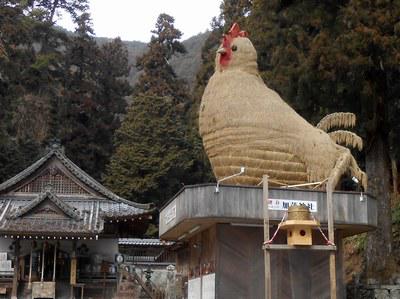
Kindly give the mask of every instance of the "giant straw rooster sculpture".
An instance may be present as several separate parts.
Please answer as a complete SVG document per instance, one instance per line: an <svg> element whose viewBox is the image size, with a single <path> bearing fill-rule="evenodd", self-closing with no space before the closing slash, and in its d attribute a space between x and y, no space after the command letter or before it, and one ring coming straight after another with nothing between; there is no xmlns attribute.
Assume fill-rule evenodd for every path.
<svg viewBox="0 0 400 299"><path fill-rule="evenodd" d="M327 181L334 189L345 172L357 178L366 189L366 174L360 170L349 149L335 143L326 132L311 125L297 113L273 90L267 87L258 73L256 50L248 38L246 32L240 30L238 25L234 24L228 34L223 37L222 43L217 51L215 72L208 83L201 101L199 116L199 126L204 146L216 178L220 179L237 173L243 165L246 169L244 174L230 179L228 183L243 185L259 185L264 174L268 175L273 185L294 184Z"/></svg>

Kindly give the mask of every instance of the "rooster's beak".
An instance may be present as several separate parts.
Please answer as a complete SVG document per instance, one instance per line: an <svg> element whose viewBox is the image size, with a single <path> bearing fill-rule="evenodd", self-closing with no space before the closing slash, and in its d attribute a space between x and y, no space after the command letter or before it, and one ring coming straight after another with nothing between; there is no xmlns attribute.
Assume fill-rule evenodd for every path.
<svg viewBox="0 0 400 299"><path fill-rule="evenodd" d="M222 55L226 54L226 52L225 48L222 47L218 49L217 52L217 53Z"/></svg>

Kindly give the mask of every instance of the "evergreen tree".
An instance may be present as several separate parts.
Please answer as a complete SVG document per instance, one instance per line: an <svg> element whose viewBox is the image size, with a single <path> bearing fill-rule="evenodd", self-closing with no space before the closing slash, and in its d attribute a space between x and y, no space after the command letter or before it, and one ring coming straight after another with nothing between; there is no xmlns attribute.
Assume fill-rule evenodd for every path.
<svg viewBox="0 0 400 299"><path fill-rule="evenodd" d="M1 0L0 11L0 120L0 146L9 148L0 152L0 167L5 171L2 180L13 175L35 159L37 154L54 138L61 139L66 146L67 154L92 175L99 178L113 149L112 142L113 133L119 126L120 115L126 110L124 97L130 94L131 90L125 78L128 74L127 51L119 39L99 48L95 42L86 0L29 1ZM77 25L76 35L70 36L55 27L55 17L60 10L69 13ZM13 159L8 159L13 151Z"/></svg>
<svg viewBox="0 0 400 299"><path fill-rule="evenodd" d="M142 72L138 82L134 89L132 105L122 125L115 138L116 151L113 155L104 180L115 191L133 200L157 202L163 202L180 189L184 184L193 183L201 177L202 169L193 156L193 149L199 144L191 144L188 139L189 131L187 120L187 111L191 102L188 93L186 85L180 80L176 76L168 61L175 53L184 53L185 49L179 41L182 33L174 27L174 18L162 13L157 20L153 36L148 46L148 52L137 59L137 66Z"/></svg>
<svg viewBox="0 0 400 299"><path fill-rule="evenodd" d="M390 167L390 157L397 157L398 124L399 90L398 72L399 46L398 23L399 3L392 1L320 1L316 2L300 1L274 1L256 0L249 21L251 38L258 52L258 60L262 75L267 84L281 93L283 97L299 112L314 123L328 112L347 111L355 113L361 126L360 131L366 145L365 158L366 171L369 177L369 191L378 199L378 232L369 234L367 251L369 274L373 276L383 276L390 267L391 240Z"/></svg>
<svg viewBox="0 0 400 299"><path fill-rule="evenodd" d="M227 32L234 23L238 23L242 28L246 27L247 18L251 11L253 3L253 0L222 0L220 7L221 12L219 18L223 22L224 26L224 32Z"/></svg>
<svg viewBox="0 0 400 299"><path fill-rule="evenodd" d="M248 30L252 41L257 51L260 74L268 86L278 91L281 95L297 112L310 121L315 124L324 116L330 112L325 104L330 102L329 95L322 93L312 85L314 73L305 70L312 47L313 42L328 30L334 30L336 18L342 1L318 1L314 2L308 1L276 1L254 0L253 8L248 20ZM338 110L342 108L335 106Z"/></svg>
<svg viewBox="0 0 400 299"><path fill-rule="evenodd" d="M74 161L95 178L99 179L103 172L113 150L112 140L114 132L120 125L120 114L124 113L126 104L124 97L132 92L126 79L129 73L127 50L119 38L99 48L94 39L89 14L84 14L78 18L78 27L75 35L68 46L66 61L66 72L70 75L65 79L63 101L61 105L60 128L59 136L66 147L66 152Z"/></svg>
<svg viewBox="0 0 400 299"><path fill-rule="evenodd" d="M340 34L332 34L329 42L326 35L315 41L311 55L309 67L320 79L316 80L317 84L330 91L333 103L346 109L356 112L363 127L366 149L365 153L366 163L366 170L369 177L369 192L377 198L378 208L378 227L376 231L369 234L368 239L366 256L369 276L387 279L388 270L391 266L392 252L392 239L390 186L391 180L390 165L390 159L397 159L400 152L397 146L399 139L399 116L400 102L399 93L400 87L399 74L400 41L398 19L400 12L400 3L395 1L359 1L353 0L343 7L337 21L337 30Z"/></svg>
<svg viewBox="0 0 400 299"><path fill-rule="evenodd" d="M155 25L155 29L151 31L153 33L150 44L155 43L159 44L163 49L164 56L167 61L176 53L186 53L186 50L183 45L179 40L182 35L181 31L174 27L174 18L167 14L163 13L159 15L159 16Z"/></svg>
<svg viewBox="0 0 400 299"><path fill-rule="evenodd" d="M52 1L27 1L3 0L0 6L0 32L2 55L0 55L0 136L0 145L1 149L0 157L2 172L0 179L3 180L13 175L34 161L50 139L57 136L56 119L59 124L58 105L63 93L63 83L66 76L64 71L65 47L69 39L65 32L55 28L53 19L57 11L65 10L75 17L87 9L87 0L66 1L62 0Z"/></svg>
<svg viewBox="0 0 400 299"><path fill-rule="evenodd" d="M0 38L2 46L2 55L0 55L0 181L7 179L28 165L31 159L35 158L39 150L37 143L29 136L24 139L18 138L19 129L15 122L16 118L17 120L19 103L27 92L30 79L30 71L31 65L35 63L35 53L33 45L34 40L32 34L33 25L29 16L24 13L28 4L21 3L20 1L2 1L0 8Z"/></svg>
<svg viewBox="0 0 400 299"><path fill-rule="evenodd" d="M31 26L31 35L35 43L35 61L30 66L28 70L28 79L26 82L27 89L24 96L20 100L18 104L18 116L24 112L29 113L23 117L17 117L16 121L21 123L20 119L30 119L34 114L37 118L31 121L32 126L25 126L33 132L42 132L32 137L31 131L23 132L27 136L29 133L33 139L39 144L43 144L54 138L58 138L59 109L62 96L63 84L67 73L65 71L65 45L69 44L70 38L65 31L61 30L55 26L55 16L62 11L70 14L74 21L78 22L82 16L87 15L86 11L88 8L87 0L76 0L68 1L64 0L48 1L36 0L38 1L28 1L25 9L25 13L29 18ZM35 112L35 107L39 108ZM32 107L34 111L30 111Z"/></svg>
<svg viewBox="0 0 400 299"><path fill-rule="evenodd" d="M183 112L188 99L188 91L183 81L178 79L174 71L168 61L175 53L185 53L186 51L182 43L178 42L182 35L182 33L174 27L174 18L166 14L160 14L155 25L156 29L152 31L153 35L148 46L148 51L141 56L137 58L136 66L142 73L134 89L134 95L142 94L171 97L177 106L179 105Z"/></svg>
<svg viewBox="0 0 400 299"><path fill-rule="evenodd" d="M131 107L126 116L120 129L116 131L115 140L116 150L107 169L108 173L104 181L110 187L124 197L135 201L156 203L165 201L183 186L185 175L191 164L188 146L185 141L185 128L178 114L172 98L140 95L135 97Z"/></svg>
<svg viewBox="0 0 400 299"><path fill-rule="evenodd" d="M35 0L33 6L42 10L42 20L47 23L54 25L54 18L58 11L64 11L68 13L72 18L75 22L79 18L80 14L85 12L89 10L88 0L57 0L53 1L45 0Z"/></svg>

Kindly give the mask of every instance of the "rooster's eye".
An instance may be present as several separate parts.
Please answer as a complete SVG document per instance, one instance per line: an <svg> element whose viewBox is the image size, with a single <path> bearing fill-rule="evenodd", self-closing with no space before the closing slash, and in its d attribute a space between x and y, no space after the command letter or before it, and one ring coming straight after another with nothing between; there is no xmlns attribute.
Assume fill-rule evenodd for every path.
<svg viewBox="0 0 400 299"><path fill-rule="evenodd" d="M232 51L236 51L237 50L237 46L235 45L234 45L231 47Z"/></svg>

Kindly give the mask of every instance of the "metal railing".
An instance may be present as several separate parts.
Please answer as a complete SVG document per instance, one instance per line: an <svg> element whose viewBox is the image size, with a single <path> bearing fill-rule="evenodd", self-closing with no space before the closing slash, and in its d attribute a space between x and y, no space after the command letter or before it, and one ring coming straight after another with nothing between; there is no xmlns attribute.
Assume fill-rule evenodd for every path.
<svg viewBox="0 0 400 299"><path fill-rule="evenodd" d="M153 251L144 251L139 250L131 252L129 254L125 255L125 261L128 262L135 264L135 263L158 264L175 264L176 262L176 252L168 251L169 250Z"/></svg>

